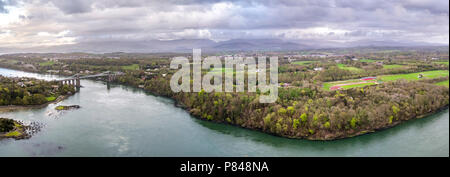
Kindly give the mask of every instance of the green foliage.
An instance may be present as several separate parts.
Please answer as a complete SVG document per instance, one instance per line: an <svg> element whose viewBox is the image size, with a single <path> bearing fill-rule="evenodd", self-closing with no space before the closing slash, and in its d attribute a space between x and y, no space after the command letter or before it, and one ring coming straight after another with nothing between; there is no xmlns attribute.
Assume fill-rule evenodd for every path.
<svg viewBox="0 0 450 177"><path fill-rule="evenodd" d="M329 127L330 129L330 122L327 121L324 125L324 127L328 129Z"/></svg>
<svg viewBox="0 0 450 177"><path fill-rule="evenodd" d="M0 118L0 132L7 132L11 131L14 127L14 121L12 119Z"/></svg>
<svg viewBox="0 0 450 177"><path fill-rule="evenodd" d="M281 133L282 132L282 128L281 124L277 122L276 125L276 131L277 133Z"/></svg>
<svg viewBox="0 0 450 177"><path fill-rule="evenodd" d="M306 113L302 113L300 117L300 119L303 121L301 122L306 122L307 120L307 114Z"/></svg>
<svg viewBox="0 0 450 177"><path fill-rule="evenodd" d="M300 123L299 119L293 119L293 128L295 131Z"/></svg>
<svg viewBox="0 0 450 177"><path fill-rule="evenodd" d="M266 127L270 127L271 123L271 119L273 115L274 114L267 114L265 118L262 120L264 120L264 124Z"/></svg>
<svg viewBox="0 0 450 177"><path fill-rule="evenodd" d="M290 114L294 113L294 107L293 106L289 106L287 109L287 110Z"/></svg>
<svg viewBox="0 0 450 177"><path fill-rule="evenodd" d="M14 131L10 132L4 135L7 137L14 137L22 135L21 134L21 133L17 131Z"/></svg>
<svg viewBox="0 0 450 177"><path fill-rule="evenodd" d="M394 105L392 106L392 110L395 116L396 115L397 115L400 110L399 108Z"/></svg>
<svg viewBox="0 0 450 177"><path fill-rule="evenodd" d="M52 96L48 96L50 97L46 97L46 100L49 102L56 100L56 97ZM25 97L24 98L25 100Z"/></svg>
<svg viewBox="0 0 450 177"><path fill-rule="evenodd" d="M354 128L352 129L356 128L357 122L358 122L356 118L354 116L350 121L351 128Z"/></svg>
<svg viewBox="0 0 450 177"><path fill-rule="evenodd" d="M278 114L281 115L285 115L287 111L286 110L285 108L281 108L278 110Z"/></svg>

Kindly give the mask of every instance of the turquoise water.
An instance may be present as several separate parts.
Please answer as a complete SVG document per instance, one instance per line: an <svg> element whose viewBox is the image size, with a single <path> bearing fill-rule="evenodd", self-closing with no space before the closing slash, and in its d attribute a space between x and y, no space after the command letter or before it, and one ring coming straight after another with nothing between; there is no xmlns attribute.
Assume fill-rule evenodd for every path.
<svg viewBox="0 0 450 177"><path fill-rule="evenodd" d="M42 109L24 110L0 113L0 117L5 117L32 122L38 122L44 125L41 130L30 139L22 140L9 139L0 141L0 156L449 156L449 113L448 109L428 117L407 122L393 128L375 133L342 140L330 141L315 141L288 139L274 136L233 126L220 124L199 120L192 117L183 109L175 107L172 100L147 94L140 90L125 86L114 85L108 90L105 83L99 81L81 80L83 87L80 92L59 103L50 105ZM50 80L59 77L36 74L0 68L0 75L9 76L24 76ZM58 105L71 105L73 104L81 105L81 109L59 113L53 110Z"/></svg>

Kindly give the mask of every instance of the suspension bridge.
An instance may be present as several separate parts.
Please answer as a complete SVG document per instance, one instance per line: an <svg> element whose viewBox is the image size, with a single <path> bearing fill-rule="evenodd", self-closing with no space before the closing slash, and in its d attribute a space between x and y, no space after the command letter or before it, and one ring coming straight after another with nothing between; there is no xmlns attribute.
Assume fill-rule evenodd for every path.
<svg viewBox="0 0 450 177"><path fill-rule="evenodd" d="M124 75L124 73L122 72L115 72L107 71L98 74L92 75L85 75L81 76L80 74L76 74L68 78L57 80L60 84L61 85L74 85L77 89L81 87L80 80L82 79L101 78L107 78L107 81L108 83L114 81L119 76Z"/></svg>

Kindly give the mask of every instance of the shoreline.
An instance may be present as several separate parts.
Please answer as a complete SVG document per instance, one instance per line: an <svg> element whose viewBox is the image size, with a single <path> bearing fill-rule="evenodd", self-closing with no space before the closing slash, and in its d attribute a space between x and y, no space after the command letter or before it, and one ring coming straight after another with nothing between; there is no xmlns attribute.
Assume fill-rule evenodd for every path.
<svg viewBox="0 0 450 177"><path fill-rule="evenodd" d="M237 127L246 129L256 131L270 135L283 138L292 139L304 140L313 141L333 141L351 138L368 134L378 132L392 128L403 123L415 120L424 118L443 111L449 109L449 105L444 106L436 110L423 115L412 117L406 120L402 120L396 121L391 124L387 126L372 129L368 130L361 130L353 134L348 134L348 136L345 134L334 137L328 138L317 138L310 136L305 137L297 136L286 136L281 134L277 134L269 132L267 132L260 128L255 128L245 127L238 124L231 124L226 122L214 121L205 119L195 116L191 114L191 109L178 102L178 101L172 98L159 95L156 95L150 92L153 95L171 99L174 100L174 106L182 109L188 112L191 116L195 118L203 121L207 121L221 124L234 126Z"/></svg>

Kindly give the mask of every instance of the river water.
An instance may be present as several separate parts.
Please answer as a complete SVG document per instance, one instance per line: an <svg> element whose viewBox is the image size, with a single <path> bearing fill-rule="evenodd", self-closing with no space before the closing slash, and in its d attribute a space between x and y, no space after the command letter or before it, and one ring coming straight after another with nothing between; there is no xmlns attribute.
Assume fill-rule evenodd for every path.
<svg viewBox="0 0 450 177"><path fill-rule="evenodd" d="M59 103L50 105L41 109L22 110L13 112L0 112L0 116L30 122L37 122L43 124L41 130L30 139L22 140L5 139L0 141L0 156L239 156L390 156L449 156L449 113L448 109L425 118L410 121L390 129L370 134L347 139L332 141L314 141L290 139L278 137L259 132L228 125L219 124L195 119L184 110L174 106L174 101L166 98L153 96L138 89L119 85L112 85L109 90L104 82L99 81L81 80L82 87L80 92ZM9 76L23 76L51 80L59 77L24 72L0 68L0 75ZM74 105L80 105L81 109L58 113L53 109L58 105Z"/></svg>

